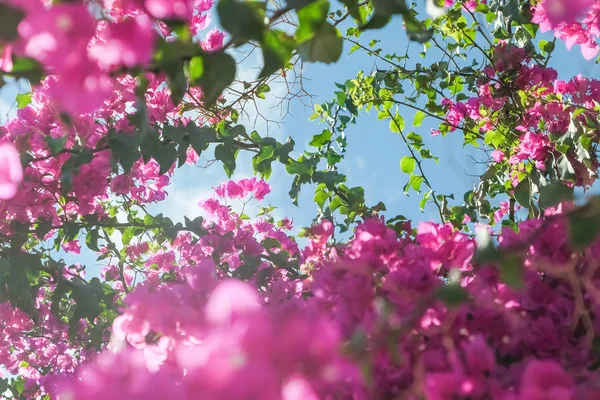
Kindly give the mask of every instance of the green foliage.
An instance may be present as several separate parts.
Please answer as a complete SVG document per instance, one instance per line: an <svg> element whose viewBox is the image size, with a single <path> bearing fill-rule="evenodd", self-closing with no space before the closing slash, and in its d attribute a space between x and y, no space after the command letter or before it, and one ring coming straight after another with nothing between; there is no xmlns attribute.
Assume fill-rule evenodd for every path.
<svg viewBox="0 0 600 400"><path fill-rule="evenodd" d="M197 81L202 88L204 93L204 101L205 105L210 106L214 104L221 95L224 90L232 83L235 78L236 70L236 64L234 59L226 53L219 52L212 54L207 54L203 56L204 70L203 74Z"/></svg>
<svg viewBox="0 0 600 400"><path fill-rule="evenodd" d="M217 10L222 27L235 38L241 38L247 40L254 40L261 41L265 33L264 16L264 12L265 2L251 1L227 0L220 0L217 5Z"/></svg>
<svg viewBox="0 0 600 400"><path fill-rule="evenodd" d="M18 38L17 28L19 24L25 15L23 11L5 4L0 4L0 41L6 42L10 42Z"/></svg>

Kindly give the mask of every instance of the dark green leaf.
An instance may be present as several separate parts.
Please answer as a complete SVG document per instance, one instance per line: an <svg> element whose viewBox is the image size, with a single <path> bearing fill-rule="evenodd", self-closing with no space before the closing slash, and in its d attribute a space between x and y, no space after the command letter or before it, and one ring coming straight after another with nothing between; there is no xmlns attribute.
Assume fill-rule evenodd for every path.
<svg viewBox="0 0 600 400"><path fill-rule="evenodd" d="M470 297L467 291L458 284L456 283L452 283L450 284L445 284L438 288L435 294L435 297L442 301L446 305L450 307L454 307L462 304L469 301Z"/></svg>
<svg viewBox="0 0 600 400"><path fill-rule="evenodd" d="M13 66L11 74L16 76L21 77L28 79L32 83L39 83L43 75L43 68L38 62L33 59L24 57L13 57Z"/></svg>
<svg viewBox="0 0 600 400"><path fill-rule="evenodd" d="M216 140L217 136L216 132L213 128L207 127L201 127L199 128L192 122L186 126L186 131L188 134L190 143L192 147L196 152L199 156L208 146L208 144Z"/></svg>
<svg viewBox="0 0 600 400"><path fill-rule="evenodd" d="M328 0L315 0L298 11L299 26L296 32L296 38L300 43L308 40L315 36L322 26L322 25L326 24L327 17L330 5Z"/></svg>
<svg viewBox="0 0 600 400"><path fill-rule="evenodd" d="M184 70L184 65L183 61L169 63L163 66L163 68L167 76L169 84L171 91L171 97L172 103L176 106L178 106L184 96L187 89L187 79Z"/></svg>
<svg viewBox="0 0 600 400"><path fill-rule="evenodd" d="M113 154L122 166L126 174L129 173L133 164L140 158L139 144L136 135L125 133L117 133L110 136L109 143Z"/></svg>
<svg viewBox="0 0 600 400"><path fill-rule="evenodd" d="M240 38L250 40L254 40L261 41L266 27L264 23L264 2L251 1L225 0L220 0L217 5L217 9L222 27L234 38Z"/></svg>
<svg viewBox="0 0 600 400"><path fill-rule="evenodd" d="M510 286L517 289L521 288L523 285L523 276L522 261L519 257L508 255L504 255L500 263L501 279Z"/></svg>
<svg viewBox="0 0 600 400"><path fill-rule="evenodd" d="M17 39L18 37L17 27L26 14L20 9L11 7L5 4L0 4L0 41L6 42L10 42Z"/></svg>
<svg viewBox="0 0 600 400"><path fill-rule="evenodd" d="M225 89L232 83L235 78L236 70L236 64L234 59L230 55L221 52L204 55L204 73L199 81L204 93L204 102L206 106L213 106Z"/></svg>
<svg viewBox="0 0 600 400"><path fill-rule="evenodd" d="M319 29L312 38L298 45L298 52L304 61L313 62L318 62L331 63L337 61L341 55L343 46L343 40L336 28L328 23L324 23Z"/></svg>
<svg viewBox="0 0 600 400"><path fill-rule="evenodd" d="M199 236L207 235L208 231L204 228L203 223L203 217L198 217L193 220L188 219L190 218L184 217L185 227L193 233Z"/></svg>
<svg viewBox="0 0 600 400"><path fill-rule="evenodd" d="M170 140L178 144L182 143L186 134L186 129L187 128L168 125L163 128L162 134L165 138Z"/></svg>
<svg viewBox="0 0 600 400"><path fill-rule="evenodd" d="M600 230L600 197L594 197L585 205L568 214L570 240L573 247L577 249L581 249L585 248L596 239Z"/></svg>
<svg viewBox="0 0 600 400"><path fill-rule="evenodd" d="M53 138L50 136L44 136L44 138L52 155L56 155L62 152L64 149L67 141L68 135L65 135L59 138Z"/></svg>
<svg viewBox="0 0 600 400"><path fill-rule="evenodd" d="M539 206L542 208L546 208L557 204L563 201L573 200L573 188L568 187L560 182L553 182L545 186L539 187Z"/></svg>
<svg viewBox="0 0 600 400"><path fill-rule="evenodd" d="M263 52L264 65L258 78L260 79L269 76L286 65L291 58L296 46L294 39L286 34L285 32L277 30L270 30L265 33L263 40L260 44Z"/></svg>
<svg viewBox="0 0 600 400"><path fill-rule="evenodd" d="M87 233L86 238L86 244L88 248L94 251L99 252L98 243L99 234L97 229L92 229Z"/></svg>
<svg viewBox="0 0 600 400"><path fill-rule="evenodd" d="M514 197L517 202L522 206L526 208L530 208L531 207L530 203L531 199L529 179L526 178L521 181L514 190Z"/></svg>
<svg viewBox="0 0 600 400"><path fill-rule="evenodd" d="M226 173L230 178L235 170L236 166L236 160L237 150L230 144L222 143L215 148L215 159L222 161Z"/></svg>

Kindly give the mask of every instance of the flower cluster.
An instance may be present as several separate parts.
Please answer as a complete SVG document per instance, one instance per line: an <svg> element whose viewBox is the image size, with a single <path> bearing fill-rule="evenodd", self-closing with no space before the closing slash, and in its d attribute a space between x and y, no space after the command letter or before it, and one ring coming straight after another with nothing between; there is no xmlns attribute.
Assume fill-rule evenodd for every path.
<svg viewBox="0 0 600 400"><path fill-rule="evenodd" d="M173 243L173 257L148 256L149 276L126 297L122 313L113 321L111 347L75 372L66 371L41 380L42 390L67 399L198 397L230 399L257 398L280 399L382 399L403 396L433 400L468 397L474 399L593 399L600 394L593 371L599 360L592 343L600 326L596 256L599 241L582 253L575 252L567 241L567 220L560 208L551 210L549 221L533 220L522 223L518 234L508 228L499 236L500 247L514 256L515 267L523 270L523 285L517 288L504 283L501 264L474 262L475 241L447 225L420 223L415 237L399 236L379 219L369 219L357 227L353 239L346 244L330 244L331 224L327 220L310 230L311 243L303 253L314 255L303 262L308 275L294 280L269 263L241 282L230 275L237 269L229 263L228 245L208 248L204 239L221 235L210 232L194 244L185 233ZM247 246L248 236L241 234L242 225L230 240L233 248ZM132 257L147 250L147 246L128 250ZM222 213L215 225L226 225L229 221ZM257 256L269 257L258 245ZM455 290L460 294L459 302L451 296ZM220 255L215 264L213 249ZM241 221L232 211L229 217Z"/></svg>
<svg viewBox="0 0 600 400"><path fill-rule="evenodd" d="M171 76L149 66L169 43L186 43L209 54L223 48L224 34L213 29L200 41L197 34L209 26L212 0L95 0L85 1L7 0L1 7L22 10L16 39L1 43L0 70L10 72L25 56L41 64L48 75L32 90L31 101L0 129L0 363L20 381L9 388L15 397L77 399L136 398L152 399L381 400L387 399L564 400L600 398L598 337L600 333L600 240L578 231L572 216L598 220L597 204L584 209L567 202L538 210L541 217L512 223L498 232L480 224L479 242L448 223L422 222L413 229L410 220L387 224L385 218L363 213L365 206L341 199L355 195L338 184L340 206L361 219L347 241L334 240L336 224L322 208L318 223L304 231L308 243L297 243L288 217L276 222L267 206L253 220L228 202L263 201L273 188L261 178L231 180L214 188L214 196L199 203L203 217L175 224L169 218L147 214L146 205L165 200L175 164L196 164L202 150L216 144L215 155L231 173L231 156L244 146L256 152L255 164L276 160L302 171L293 182L336 186L336 178L326 182L335 167L316 175L316 156L289 162L290 148L252 133L240 148L224 115L237 110L204 110L202 90L192 86L177 94ZM514 197L492 213L495 223L515 214L515 190L527 179L551 179L586 188L593 183L598 166L594 149L598 140L595 108L600 101L600 83L578 76L564 83L553 69L534 63L526 50L503 42L492 48L484 75L472 80L477 96L442 100L446 131L461 130L493 148L494 184ZM534 7L534 21L571 44L580 43L587 58L597 54L597 1L543 0ZM96 274L77 263L68 267L52 258L56 249L80 255L85 231L85 246L104 263ZM461 3L471 13L484 1L468 1ZM269 47L286 38L266 34ZM122 248L114 242L114 232L120 232ZM327 145L327 160L336 156ZM186 26L173 28L175 19Z"/></svg>
<svg viewBox="0 0 600 400"><path fill-rule="evenodd" d="M600 50L596 39L600 36L600 28L598 18L600 11L600 2L593 0L541 0L534 8L533 22L539 25L541 32L553 31L555 36L564 41L569 49L576 44L580 45L582 54L588 60L594 58Z"/></svg>
<svg viewBox="0 0 600 400"><path fill-rule="evenodd" d="M445 124L449 131L462 129L483 139L486 144L492 147L491 158L497 163L506 163L508 178L515 188L533 169L542 172L558 168L557 162L563 155L573 175L572 185L587 187L593 184L598 166L592 141L581 140L579 132L587 127L587 119L596 117L595 104L600 100L599 81L577 76L567 82L559 80L556 70L533 63L524 49L502 42L494 51L491 59L495 63L485 68L485 76L478 81L478 94L463 101L454 102L446 98L441 103L446 109ZM593 129L585 135L598 135Z"/></svg>
<svg viewBox="0 0 600 400"><path fill-rule="evenodd" d="M34 0L25 2L10 0L8 4L21 10L25 15L18 25L18 39L3 45L3 59L10 59L12 54L31 58L39 62L47 72L52 74L55 80L47 89L47 93L60 110L76 115L95 111L103 105L119 87L115 79L120 68L147 67L151 61L159 34L169 37L173 32L161 21L157 29L153 18L163 19L178 18L188 22L191 31L195 34L210 22L210 16L207 12L212 5L212 0L192 1L107 1L99 5L110 18L99 22L95 17L98 11L85 2L62 2L50 5L46 2ZM212 30L200 46L208 51L220 48L224 35ZM13 66L8 62L2 62L2 71L11 72Z"/></svg>

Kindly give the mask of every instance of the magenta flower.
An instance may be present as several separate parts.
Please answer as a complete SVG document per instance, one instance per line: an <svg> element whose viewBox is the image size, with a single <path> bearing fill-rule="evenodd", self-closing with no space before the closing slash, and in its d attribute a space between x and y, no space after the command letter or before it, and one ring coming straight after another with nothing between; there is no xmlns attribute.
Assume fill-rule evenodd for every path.
<svg viewBox="0 0 600 400"><path fill-rule="evenodd" d="M80 254L81 250L81 248L78 241L74 239L74 241L67 242L62 244L62 247L64 251L73 253L78 254Z"/></svg>
<svg viewBox="0 0 600 400"><path fill-rule="evenodd" d="M100 32L100 37L98 43L90 49L91 56L99 61L100 65L107 66L123 65L128 67L141 66L145 66L150 62L152 57L156 33L153 27L152 22L146 15L141 15L134 18L129 18L121 22L114 24L106 24Z"/></svg>
<svg viewBox="0 0 600 400"><path fill-rule="evenodd" d="M560 365L553 361L539 361L535 360L530 362L526 367L521 385L520 395L520 399L525 400L544 400L548 399L559 400L569 400L573 398L575 389L575 385L573 379L562 369Z"/></svg>
<svg viewBox="0 0 600 400"><path fill-rule="evenodd" d="M6 72L9 73L11 72L13 67L12 56L12 45L4 45L0 51L0 71Z"/></svg>
<svg viewBox="0 0 600 400"><path fill-rule="evenodd" d="M564 22L572 22L581 16L594 4L594 0L545 0L542 4L545 10L548 20L555 26Z"/></svg>
<svg viewBox="0 0 600 400"><path fill-rule="evenodd" d="M216 29L213 29L207 33L206 38L200 42L202 49L207 52L212 52L220 50L222 48L225 35L221 32Z"/></svg>
<svg viewBox="0 0 600 400"><path fill-rule="evenodd" d="M4 200L8 200L12 198L16 195L19 185L23 179L23 171L20 159L19 153L16 148L12 143L4 142L0 144L0 199Z"/></svg>

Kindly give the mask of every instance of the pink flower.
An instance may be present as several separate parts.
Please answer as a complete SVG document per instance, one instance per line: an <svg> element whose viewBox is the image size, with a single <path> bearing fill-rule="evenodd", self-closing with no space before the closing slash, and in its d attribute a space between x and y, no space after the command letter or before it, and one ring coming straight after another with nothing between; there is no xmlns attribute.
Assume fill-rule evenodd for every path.
<svg viewBox="0 0 600 400"><path fill-rule="evenodd" d="M1 50L0 53L0 71L7 72L5 73L9 73L11 72L13 67L12 56L12 45L4 45Z"/></svg>
<svg viewBox="0 0 600 400"><path fill-rule="evenodd" d="M320 224L313 226L310 230L311 235L315 236L318 240L318 242L322 243L326 243L328 239L332 236L335 228L332 222L327 219L323 219Z"/></svg>
<svg viewBox="0 0 600 400"><path fill-rule="evenodd" d="M212 0L195 0L195 5L198 12L198 13L202 13L209 10L213 5L214 1Z"/></svg>
<svg viewBox="0 0 600 400"><path fill-rule="evenodd" d="M168 19L172 18L187 19L193 14L195 0L145 0L144 5L149 14L160 19Z"/></svg>
<svg viewBox="0 0 600 400"><path fill-rule="evenodd" d="M92 58L96 59L102 66L107 67L118 65L123 65L128 67L141 66L145 66L151 61L156 33L153 28L151 19L144 15L139 15L134 18L130 18L118 23L107 24L99 33L100 36L99 41L90 51Z"/></svg>
<svg viewBox="0 0 600 400"><path fill-rule="evenodd" d="M213 52L221 49L223 45L223 41L225 36L225 34L221 32L216 29L213 29L207 33L206 38L200 42L202 49L207 52Z"/></svg>
<svg viewBox="0 0 600 400"><path fill-rule="evenodd" d="M548 19L554 26L564 22L570 22L574 21L581 16L594 4L594 0L544 0L541 5L544 9Z"/></svg>
<svg viewBox="0 0 600 400"><path fill-rule="evenodd" d="M12 198L16 195L19 185L23 179L23 171L19 153L14 145L8 142L2 142L0 145L0 199L4 200L8 200Z"/></svg>
<svg viewBox="0 0 600 400"><path fill-rule="evenodd" d="M493 150L491 154L492 159L497 163L499 163L503 161L506 158L503 152L499 150Z"/></svg>
<svg viewBox="0 0 600 400"><path fill-rule="evenodd" d="M211 17L210 13L205 13L203 14L200 13L193 15L190 21L190 30L193 36L197 35L199 31L205 29L211 22Z"/></svg>
<svg viewBox="0 0 600 400"><path fill-rule="evenodd" d="M227 193L227 197L232 198L243 198L245 195L244 190L235 182L231 180L227 183L226 187Z"/></svg>
<svg viewBox="0 0 600 400"><path fill-rule="evenodd" d="M81 248L78 241L76 240L74 241L67 242L62 244L62 247L64 251L73 253L78 254L80 254L81 250Z"/></svg>
<svg viewBox="0 0 600 400"><path fill-rule="evenodd" d="M54 71L62 69L63 64L69 53L86 53L88 44L95 32L96 24L89 12L86 4L77 2L78 3L61 3L49 9L27 14L25 18L18 26L18 31L21 38L19 44L24 54L35 59Z"/></svg>
<svg viewBox="0 0 600 400"><path fill-rule="evenodd" d="M267 184L264 180L259 180L261 181L257 181L255 185L253 191L254 189L255 198L258 200L263 200L266 195L271 192L271 186Z"/></svg>
<svg viewBox="0 0 600 400"><path fill-rule="evenodd" d="M95 63L88 59L86 55L74 53L68 59L63 60L64 64L56 82L53 83L48 89L48 94L66 111L73 115L89 113L94 111L103 104L104 100L110 95L112 88L110 79Z"/></svg>
<svg viewBox="0 0 600 400"><path fill-rule="evenodd" d="M575 384L572 378L562 369L560 365L551 360L543 361L534 360L529 362L525 370L521 384L520 395L520 400L544 400L548 399L559 400L572 400L575 390Z"/></svg>
<svg viewBox="0 0 600 400"><path fill-rule="evenodd" d="M260 310L261 299L256 289L246 283L234 279L230 279L219 284L213 291L210 296L206 306L206 316L207 320L214 324L218 325L232 323L237 317Z"/></svg>

